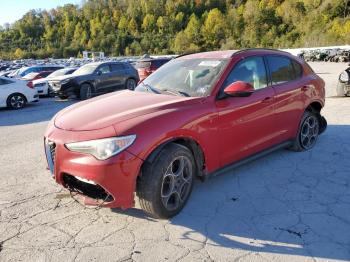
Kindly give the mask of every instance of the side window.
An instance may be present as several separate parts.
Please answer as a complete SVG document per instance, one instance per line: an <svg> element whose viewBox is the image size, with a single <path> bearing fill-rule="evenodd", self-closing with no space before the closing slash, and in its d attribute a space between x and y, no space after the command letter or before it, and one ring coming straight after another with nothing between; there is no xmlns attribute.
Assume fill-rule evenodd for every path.
<svg viewBox="0 0 350 262"><path fill-rule="evenodd" d="M110 69L109 65L104 65L100 67L99 70L99 72L100 70L102 74L106 74L110 73Z"/></svg>
<svg viewBox="0 0 350 262"><path fill-rule="evenodd" d="M292 62L294 69L295 73L295 77L296 79L301 78L303 74L303 70L302 66L298 63L292 60Z"/></svg>
<svg viewBox="0 0 350 262"><path fill-rule="evenodd" d="M272 84L277 85L275 84L280 84L291 81L295 79L294 69L291 61L289 58L280 56L268 56L267 59L271 75L271 78Z"/></svg>
<svg viewBox="0 0 350 262"><path fill-rule="evenodd" d="M124 68L122 64L111 64L112 72L123 70Z"/></svg>
<svg viewBox="0 0 350 262"><path fill-rule="evenodd" d="M267 86L267 81L266 70L263 58L261 57L250 57L241 61L235 66L226 79L224 83L224 88L234 82L238 81L242 81L250 83L254 88L256 90L264 88Z"/></svg>

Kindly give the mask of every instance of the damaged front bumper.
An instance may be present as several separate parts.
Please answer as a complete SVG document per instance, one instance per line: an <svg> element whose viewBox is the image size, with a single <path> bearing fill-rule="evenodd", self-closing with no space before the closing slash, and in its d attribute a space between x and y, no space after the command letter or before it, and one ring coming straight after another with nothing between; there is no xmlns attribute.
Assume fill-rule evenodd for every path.
<svg viewBox="0 0 350 262"><path fill-rule="evenodd" d="M95 131L85 132L75 132L67 131L52 127L50 131L45 134L45 150L49 168L56 182L60 184L71 192L77 194L82 197L85 204L99 206L114 208L120 207L124 209L134 207L134 194L136 186L136 180L140 170L143 160L137 157L125 150L117 155L105 161L97 160L94 156L70 151L65 147L65 143L70 142L79 134L81 140L89 140ZM100 135L104 136L102 131L99 130ZM89 133L86 138L84 138L85 133ZM63 142L62 137L65 138Z"/></svg>

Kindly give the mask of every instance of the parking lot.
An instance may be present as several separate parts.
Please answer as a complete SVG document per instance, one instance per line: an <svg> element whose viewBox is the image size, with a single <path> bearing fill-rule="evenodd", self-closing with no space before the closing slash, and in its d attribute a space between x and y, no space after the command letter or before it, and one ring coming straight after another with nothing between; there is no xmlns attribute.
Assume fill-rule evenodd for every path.
<svg viewBox="0 0 350 262"><path fill-rule="evenodd" d="M276 152L221 176L214 177L203 183L197 181L188 204L178 216L169 220L156 220L145 215L137 206L129 210L88 208L81 205L71 198L68 192L56 184L46 169L46 162L43 149L43 134L48 122L56 112L76 101L62 101L52 98L45 98L19 111L0 109L0 261L239 261L309 261L350 260L350 98L333 97L339 73L347 67L345 63L318 63L309 63L326 82L326 106L322 111L328 122L328 128L311 151L299 153L284 150Z"/></svg>

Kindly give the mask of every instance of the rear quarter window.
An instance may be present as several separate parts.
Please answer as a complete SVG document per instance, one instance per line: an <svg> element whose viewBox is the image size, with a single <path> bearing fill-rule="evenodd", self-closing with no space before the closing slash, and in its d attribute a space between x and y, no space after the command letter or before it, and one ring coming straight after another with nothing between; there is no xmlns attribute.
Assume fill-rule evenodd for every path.
<svg viewBox="0 0 350 262"><path fill-rule="evenodd" d="M270 69L271 81L273 85L280 84L295 80L296 78L295 71L292 62L292 60L287 57L279 56L268 56L267 58L269 69Z"/></svg>
<svg viewBox="0 0 350 262"><path fill-rule="evenodd" d="M123 65L124 64L111 64L112 72L114 71L118 71L123 70L125 69Z"/></svg>
<svg viewBox="0 0 350 262"><path fill-rule="evenodd" d="M293 67L295 72L295 78L298 79L296 78L301 78L303 75L303 70L302 66L298 63L296 61L292 60Z"/></svg>

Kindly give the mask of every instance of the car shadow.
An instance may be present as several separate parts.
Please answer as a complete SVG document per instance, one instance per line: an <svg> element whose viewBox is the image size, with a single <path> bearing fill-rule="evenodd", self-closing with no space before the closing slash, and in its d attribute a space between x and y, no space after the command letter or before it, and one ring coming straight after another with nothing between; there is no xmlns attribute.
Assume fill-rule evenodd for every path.
<svg viewBox="0 0 350 262"><path fill-rule="evenodd" d="M211 255L220 257L220 251L235 257L241 251L246 253L257 252L267 255L272 254L283 254L297 258L308 257L349 261L350 257L350 187L349 169L350 143L348 137L350 133L350 126L330 125L325 133L321 135L317 144L312 150L300 153L284 150L277 151L269 155L219 176L210 178L206 183L196 182L191 196L187 204L180 214L168 221L167 231L175 234L177 243L196 243L200 245L206 242L205 247ZM138 209L123 210L113 209L115 213L128 215L149 220L154 220ZM176 233L180 227L182 234Z"/></svg>
<svg viewBox="0 0 350 262"><path fill-rule="evenodd" d="M76 100L61 100L57 98L41 98L38 102L30 103L26 105L23 109L16 110L12 110L7 108L0 108L0 126L11 126L36 123L48 121L58 112L68 106L73 104L77 102Z"/></svg>

